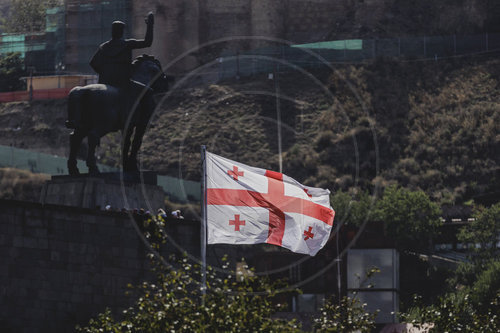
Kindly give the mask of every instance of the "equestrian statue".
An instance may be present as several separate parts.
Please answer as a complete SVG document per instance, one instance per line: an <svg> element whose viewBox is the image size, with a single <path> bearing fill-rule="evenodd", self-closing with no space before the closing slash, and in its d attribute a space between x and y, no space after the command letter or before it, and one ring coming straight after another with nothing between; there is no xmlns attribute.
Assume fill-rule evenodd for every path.
<svg viewBox="0 0 500 333"><path fill-rule="evenodd" d="M132 61L132 50L151 47L153 38L154 14L150 12L145 20L147 27L145 39L123 39L125 24L119 20L112 23L112 39L100 45L97 51L91 60L90 65L99 76L98 83L74 88L70 91L68 99L68 119L65 126L74 130L70 135L70 152L67 164L70 175L79 175L76 157L83 139L87 136L88 144L88 152L86 163L89 170L89 174L94 175L99 173L96 162L95 150L101 138L108 133L121 130L123 135L122 148L122 165L124 171L138 171L137 155L140 148L145 131L156 106L153 94L168 91L168 77L163 73L161 65L153 56L143 55ZM134 135L131 143L132 133Z"/></svg>

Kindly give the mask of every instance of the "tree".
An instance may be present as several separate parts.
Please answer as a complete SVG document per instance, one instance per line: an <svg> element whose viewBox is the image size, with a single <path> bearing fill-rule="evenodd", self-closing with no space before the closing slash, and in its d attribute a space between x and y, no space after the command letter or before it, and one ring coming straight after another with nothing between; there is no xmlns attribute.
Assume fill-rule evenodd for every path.
<svg viewBox="0 0 500 333"><path fill-rule="evenodd" d="M438 205L430 200L428 196L422 191L413 191L395 186L391 186L385 189L382 199L378 201L375 215L377 219L385 223L385 228L387 235L393 238L399 250L419 250L424 251L429 249L430 242L437 236L439 227L442 223L440 219L440 209Z"/></svg>
<svg viewBox="0 0 500 333"><path fill-rule="evenodd" d="M490 263L485 270L480 273L471 288L470 287L471 300L474 304L476 308L484 309L488 309L497 296L500 295L500 260L494 258Z"/></svg>
<svg viewBox="0 0 500 333"><path fill-rule="evenodd" d="M40 32L44 31L46 22L46 9L57 6L62 4L62 0L11 0L10 9L7 16L2 21L2 31L10 33Z"/></svg>
<svg viewBox="0 0 500 333"><path fill-rule="evenodd" d="M200 332L210 331L219 332L296 332L300 331L295 321L288 321L270 318L271 316L283 306L272 302L278 287L277 283L272 283L266 278L249 275L245 276L229 275L222 276L210 267L207 272L207 287L206 294L202 295L201 290L199 265L189 263L188 258L183 258L177 264L176 268L164 266L156 263L157 282L153 283L144 282L133 288L139 297L134 306L124 311L122 319L116 319L108 310L89 322L89 326L76 329L81 332L94 333L105 331L110 332Z"/></svg>
<svg viewBox="0 0 500 333"><path fill-rule="evenodd" d="M488 208L478 207L474 215L476 219L461 230L458 236L459 241L470 244L469 248L472 252L469 261L461 264L457 268L453 277L449 281L449 292L443 296L439 297L438 301L432 306L424 306L416 305L407 313L402 316L404 320L419 324L426 323L434 323L433 332L455 332L459 331L472 332L500 332L500 261L498 257L497 239L500 229L500 203Z"/></svg>
<svg viewBox="0 0 500 333"><path fill-rule="evenodd" d="M26 73L24 69L24 64L21 58L20 53L9 53L4 55L0 55L0 91L6 92L7 91L14 91L21 90L25 89L25 83L20 80L21 76L26 76Z"/></svg>
<svg viewBox="0 0 500 333"><path fill-rule="evenodd" d="M432 328L430 332L442 333L443 332L471 332L496 333L500 331L500 294L496 295L495 299L491 301L490 310L483 312L477 309L473 302L471 302L470 295L462 293L453 293L440 298L436 305L425 307L416 307L407 313L401 315L402 322L407 322L419 327L423 327L430 324Z"/></svg>
<svg viewBox="0 0 500 333"><path fill-rule="evenodd" d="M482 207L476 207L474 215L474 220L460 230L458 236L458 240L468 245L470 253L468 262L459 266L455 278L449 282L454 287L458 286L467 288L472 300L476 307L483 308L487 307L490 303L500 291L500 261L498 257L499 250L498 245L498 238L500 234L500 202L488 208Z"/></svg>
<svg viewBox="0 0 500 333"><path fill-rule="evenodd" d="M476 208L473 221L461 229L458 235L458 240L468 245L468 247L473 253L472 259L475 261L487 260L497 255L499 251L498 244L498 240L500 233L500 202L488 208L480 207Z"/></svg>
<svg viewBox="0 0 500 333"><path fill-rule="evenodd" d="M337 223L344 222L349 225L357 226L361 226L364 222L370 218L370 213L374 207L374 202L368 193L369 192L361 192L358 194L352 196L349 194L340 190L335 193L331 198L332 206L335 210L336 215L335 219Z"/></svg>
<svg viewBox="0 0 500 333"><path fill-rule="evenodd" d="M273 319L272 315L284 307L284 304L278 304L275 298L279 290L287 286L282 281L271 282L268 278L254 275L248 267L236 273L224 273L207 266L206 283L206 293L202 294L201 276L202 272L199 264L193 264L185 257L178 260L171 258L172 266L167 266L154 255L149 255L156 278L155 283L145 282L136 286L129 286L137 297L135 305L127 309L120 318L114 315L108 310L91 319L87 327L77 327L77 331L86 333L109 332L203 332L207 331L222 332L300 332L297 322L277 319ZM154 249L160 250L163 243L168 239L162 229L164 218L152 217L143 221L138 221L144 229L145 235L152 243ZM222 270L229 272L229 265L224 257Z"/></svg>
<svg viewBox="0 0 500 333"><path fill-rule="evenodd" d="M337 332L341 333L346 332L370 332L375 326L375 318L378 313L370 313L365 310L366 304L362 304L355 298L343 297L338 304L332 300L328 300L323 308L320 310L321 316L315 320L314 326L317 330L317 332Z"/></svg>
<svg viewBox="0 0 500 333"><path fill-rule="evenodd" d="M318 332L369 332L375 327L375 319L379 310L372 313L366 311L367 304L361 304L355 293L352 297L342 297L338 303L332 298L327 301L320 311L320 317L314 320L314 326ZM357 276L360 287L372 288L374 286L368 283L373 275L380 273L380 269L376 267L372 267L366 271L364 277Z"/></svg>

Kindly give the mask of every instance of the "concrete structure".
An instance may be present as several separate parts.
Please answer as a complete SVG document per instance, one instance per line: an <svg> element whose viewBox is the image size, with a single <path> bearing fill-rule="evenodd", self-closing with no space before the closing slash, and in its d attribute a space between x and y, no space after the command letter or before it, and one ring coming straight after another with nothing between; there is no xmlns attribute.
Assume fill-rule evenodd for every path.
<svg viewBox="0 0 500 333"><path fill-rule="evenodd" d="M128 209L141 208L155 212L160 208L164 208L164 201L165 195L162 188L156 185L157 183L156 174L144 172L142 176L147 181L141 184L141 177L138 173L134 175L136 179L128 179L132 175L124 174L124 181L122 182L120 172L114 173L101 173L100 175L89 177L88 175L74 176L53 176L52 179L45 184L41 194L40 202L44 204L52 204L82 208L99 209L103 209L108 205L115 209L127 208Z"/></svg>

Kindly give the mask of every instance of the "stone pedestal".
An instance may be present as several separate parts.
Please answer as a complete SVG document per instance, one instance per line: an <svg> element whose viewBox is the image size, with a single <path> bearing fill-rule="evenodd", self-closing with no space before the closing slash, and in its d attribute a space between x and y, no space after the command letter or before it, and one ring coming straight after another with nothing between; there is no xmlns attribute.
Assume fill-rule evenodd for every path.
<svg viewBox="0 0 500 333"><path fill-rule="evenodd" d="M78 176L52 176L51 180L46 182L42 190L40 202L44 204L52 204L84 208L99 209L104 209L107 205L111 206L113 210L124 208L128 209L141 208L155 212L159 208L163 208L165 195L162 188L157 185L157 176L155 172L128 173L113 172L109 173L102 173L96 176L91 176L87 174L83 174Z"/></svg>

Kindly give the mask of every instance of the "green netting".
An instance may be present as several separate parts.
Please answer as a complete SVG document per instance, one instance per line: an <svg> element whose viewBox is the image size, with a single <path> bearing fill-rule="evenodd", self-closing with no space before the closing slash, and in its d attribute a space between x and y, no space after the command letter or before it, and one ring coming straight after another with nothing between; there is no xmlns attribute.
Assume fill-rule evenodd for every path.
<svg viewBox="0 0 500 333"><path fill-rule="evenodd" d="M25 35L23 34L14 34L16 35L8 34L4 34L6 35L2 35L2 39L1 39L3 43L11 43L20 42L24 43L25 39Z"/></svg>
<svg viewBox="0 0 500 333"><path fill-rule="evenodd" d="M357 39L351 39L353 40L348 40L328 41L312 43L304 44L293 45L292 47L298 48L315 49L328 49L345 50L343 49L350 50L361 50L363 47L363 40Z"/></svg>
<svg viewBox="0 0 500 333"><path fill-rule="evenodd" d="M36 173L43 173L53 175L67 175L67 166L66 168L67 159L62 157L6 146L0 146L0 167L9 167L26 170ZM199 201L200 195L200 182L185 180L169 176L158 175L158 185L162 187L171 201L178 202L194 202ZM103 172L117 172L121 170L107 166L102 164L98 164L99 169ZM87 168L84 161L78 160L78 167L82 172L86 172Z"/></svg>
<svg viewBox="0 0 500 333"><path fill-rule="evenodd" d="M439 36L427 36L362 40L358 39L319 42L289 46L285 45L279 45L256 49L244 52L233 52L226 50L219 59L218 64L214 70L218 73L217 77L221 79L232 78L238 76L249 76L261 73L268 73L290 71L296 70L296 67L307 68L320 68L330 63L357 62L379 58L430 59L436 59L487 52L495 52L500 50L500 33L490 34Z"/></svg>
<svg viewBox="0 0 500 333"><path fill-rule="evenodd" d="M65 46L65 12L64 7L55 7L47 10L46 21L46 28L45 32L17 34L0 34L0 54L13 53L19 53L21 58L25 59L25 67L33 67L37 75L45 73L53 73L60 69L56 64L64 64Z"/></svg>

